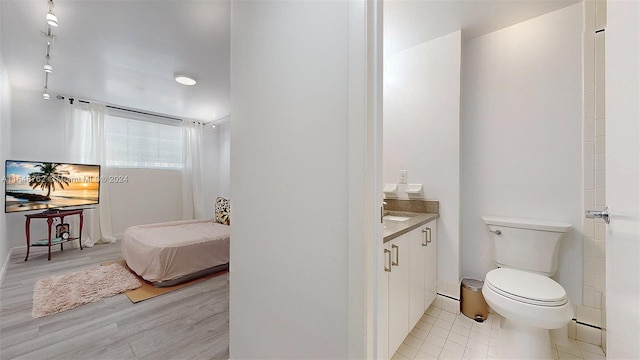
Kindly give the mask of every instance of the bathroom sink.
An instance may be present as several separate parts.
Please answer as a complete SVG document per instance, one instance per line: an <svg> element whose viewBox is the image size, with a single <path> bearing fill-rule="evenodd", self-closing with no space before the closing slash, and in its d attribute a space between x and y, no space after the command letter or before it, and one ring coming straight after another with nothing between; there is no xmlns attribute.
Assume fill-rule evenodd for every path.
<svg viewBox="0 0 640 360"><path fill-rule="evenodd" d="M383 217L383 220L395 221L400 222L405 221L411 219L411 217L407 216L401 216L387 215Z"/></svg>

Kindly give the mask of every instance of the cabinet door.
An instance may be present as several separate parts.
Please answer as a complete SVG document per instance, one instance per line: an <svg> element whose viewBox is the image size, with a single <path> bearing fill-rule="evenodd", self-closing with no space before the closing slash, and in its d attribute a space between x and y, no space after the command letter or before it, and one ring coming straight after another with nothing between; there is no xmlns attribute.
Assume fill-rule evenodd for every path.
<svg viewBox="0 0 640 360"><path fill-rule="evenodd" d="M425 310L425 295L426 293L425 282L426 267L428 252L427 246L424 246L424 236L423 232L425 227L420 227L406 234L410 236L410 270L409 309L409 329L412 329L423 315Z"/></svg>
<svg viewBox="0 0 640 360"><path fill-rule="evenodd" d="M424 227L421 228L426 231L421 234L427 245L425 248L426 250L425 277L425 296L424 309L428 308L435 299L437 295L437 220L433 220Z"/></svg>
<svg viewBox="0 0 640 360"><path fill-rule="evenodd" d="M410 233L407 233L389 242L390 246L392 263L391 271L389 274L389 284L388 288L389 294L388 328L389 348L389 359L392 356L402 343L409 331L409 288L410 250Z"/></svg>

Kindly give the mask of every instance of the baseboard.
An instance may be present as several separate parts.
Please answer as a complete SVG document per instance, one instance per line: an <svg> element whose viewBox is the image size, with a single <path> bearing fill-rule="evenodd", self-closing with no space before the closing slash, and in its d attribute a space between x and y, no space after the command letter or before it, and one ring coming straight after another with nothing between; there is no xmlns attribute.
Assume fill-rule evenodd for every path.
<svg viewBox="0 0 640 360"><path fill-rule="evenodd" d="M2 263L2 267L0 270L0 287L4 279L8 266L10 259L14 251L15 247L13 248L11 248L7 254L7 255L3 264Z"/></svg>

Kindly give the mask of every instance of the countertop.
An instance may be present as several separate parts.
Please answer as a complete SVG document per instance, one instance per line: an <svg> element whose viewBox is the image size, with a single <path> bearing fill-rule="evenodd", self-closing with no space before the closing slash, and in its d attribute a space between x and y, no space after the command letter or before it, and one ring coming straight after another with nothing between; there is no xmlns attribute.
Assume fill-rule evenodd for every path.
<svg viewBox="0 0 640 360"><path fill-rule="evenodd" d="M401 221L383 220L383 244L421 226L435 219L439 218L439 213L423 213L400 211L385 211L385 215L406 216L411 216L411 218L405 221Z"/></svg>

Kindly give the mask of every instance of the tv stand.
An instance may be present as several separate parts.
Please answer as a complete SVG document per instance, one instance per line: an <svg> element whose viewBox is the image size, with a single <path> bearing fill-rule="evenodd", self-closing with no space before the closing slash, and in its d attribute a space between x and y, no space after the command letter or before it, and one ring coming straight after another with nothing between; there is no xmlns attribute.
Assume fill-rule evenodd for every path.
<svg viewBox="0 0 640 360"><path fill-rule="evenodd" d="M80 249L83 250L81 241L81 237L83 226L83 209L71 210L49 209L43 212L35 214L25 215L26 219L25 226L27 253L24 261L28 260L30 249L33 246L48 246L48 260L51 260L51 246L54 245L60 244L61 248L60 248L63 252L63 243L75 240L78 240L80 245ZM55 241L52 244L52 238L51 234L54 218L60 218L61 223L64 223L64 217L73 215L78 215L80 220L79 225L79 233L78 237L72 238L70 237L65 240ZM31 219L46 219L48 226L48 239L47 243L31 243L30 234L30 225Z"/></svg>

